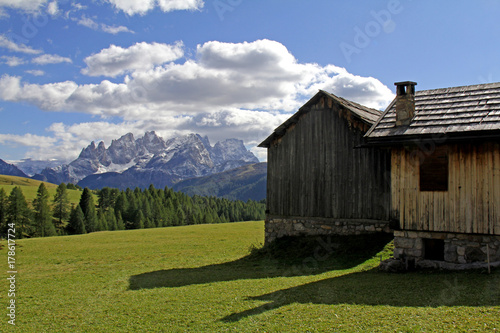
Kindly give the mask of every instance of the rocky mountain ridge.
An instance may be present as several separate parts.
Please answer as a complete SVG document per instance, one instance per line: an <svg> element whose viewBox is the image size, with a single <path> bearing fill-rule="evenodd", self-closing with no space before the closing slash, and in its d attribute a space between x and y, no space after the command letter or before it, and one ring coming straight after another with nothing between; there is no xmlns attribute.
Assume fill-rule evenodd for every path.
<svg viewBox="0 0 500 333"><path fill-rule="evenodd" d="M0 159L0 174L27 178L28 176L22 171L19 168L12 164L10 164Z"/></svg>
<svg viewBox="0 0 500 333"><path fill-rule="evenodd" d="M217 143L212 147L207 137L202 137L197 134L191 134L170 139L166 141L153 131L147 133L141 138L135 139L133 134L129 133L112 142L107 149L102 141L97 146L94 141L82 151L77 159L66 165L62 165L54 168L47 168L32 178L58 184L64 182L76 183L94 189L108 186L120 188L135 187L146 187L152 184L158 188L172 185L184 179L207 176L260 161L244 146L243 141L235 139L228 139Z"/></svg>

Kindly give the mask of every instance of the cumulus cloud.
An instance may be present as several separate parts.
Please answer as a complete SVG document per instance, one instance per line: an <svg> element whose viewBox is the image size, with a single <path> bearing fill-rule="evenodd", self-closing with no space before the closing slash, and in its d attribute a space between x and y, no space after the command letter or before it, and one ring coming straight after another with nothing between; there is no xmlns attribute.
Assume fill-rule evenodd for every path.
<svg viewBox="0 0 500 333"><path fill-rule="evenodd" d="M23 44L19 44L9 39L4 35L0 35L0 47L8 49L9 51L28 54L39 54L43 52L41 50L37 50Z"/></svg>
<svg viewBox="0 0 500 333"><path fill-rule="evenodd" d="M301 63L279 42L267 40L245 43L225 43L213 41L198 46L193 58L177 63L184 53L182 44L175 45L139 43L127 48L112 46L86 58L87 67L83 70L86 75L104 75L112 77L127 73L124 78L116 81L106 80L93 84L80 84L70 81L47 84L32 84L24 82L20 77L5 75L0 78L0 99L15 102L26 102L48 111L76 111L101 116L102 122L87 124L76 124L69 127L61 124L51 129L63 146L75 146L84 141L88 143L97 138L110 140L129 132L139 135L153 129L165 137L196 132L208 136L214 141L232 137L242 138L250 148L258 144L320 89L371 107L382 109L390 103L394 96L390 89L374 78L357 76L344 69L333 65L323 66L312 63ZM111 134L105 138L100 137L107 131ZM109 118L114 118L113 124L107 122Z"/></svg>
<svg viewBox="0 0 500 333"><path fill-rule="evenodd" d="M69 58L56 55L45 54L32 59L32 63L39 64L37 65L55 64L67 62L68 63L72 63L72 60Z"/></svg>
<svg viewBox="0 0 500 333"><path fill-rule="evenodd" d="M204 7L204 2L201 0L106 0L113 5L118 9L121 10L129 15L134 15L136 14L143 15L147 12L157 7L161 9L164 12L169 12L179 10L199 10Z"/></svg>
<svg viewBox="0 0 500 333"><path fill-rule="evenodd" d="M180 58L184 55L183 48L183 44L179 42L173 45L157 43L150 43L140 42L128 48L123 48L119 46L112 45L108 48L102 50L98 53L88 57L84 60L88 67L83 69L81 73L91 76L107 76L114 77L127 72L139 70L146 70L152 68L153 66L176 60Z"/></svg>
<svg viewBox="0 0 500 333"><path fill-rule="evenodd" d="M12 144L16 145L17 144L24 146L43 148L50 148L58 140L52 137L42 136L30 134L20 135L4 134L0 134L0 143L5 144L5 143Z"/></svg>
<svg viewBox="0 0 500 333"><path fill-rule="evenodd" d="M294 111L320 88L371 107L384 108L393 98L392 92L377 79L353 75L344 69L331 65L324 67L314 64L299 64L283 45L277 42L264 40L251 43L236 44L211 42L198 46L196 60L188 60L181 64L171 62L150 68L156 64L175 60L182 55L181 45L174 45L138 43L127 49L113 46L85 59L88 67L83 70L84 74L114 76L132 71L120 84L106 80L100 83L79 85L70 81L41 85L22 83L20 78L4 75L0 80L0 85L8 86L7 91L0 92L0 98L18 101L28 101L44 109L56 111L73 110L106 116L120 116L128 120L159 113L211 112L229 108L274 111Z"/></svg>
<svg viewBox="0 0 500 333"><path fill-rule="evenodd" d="M0 79L0 98L6 101L17 102L27 102L35 105L44 110L52 111L53 110L63 110L66 102L78 87L76 83L70 81L55 83L41 85L35 84L23 84L20 77L11 76L7 75L3 75Z"/></svg>

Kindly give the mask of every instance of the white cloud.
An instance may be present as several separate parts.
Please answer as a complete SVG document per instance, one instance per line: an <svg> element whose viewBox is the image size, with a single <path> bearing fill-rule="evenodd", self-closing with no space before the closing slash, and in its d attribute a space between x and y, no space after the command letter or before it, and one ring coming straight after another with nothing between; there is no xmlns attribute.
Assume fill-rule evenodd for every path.
<svg viewBox="0 0 500 333"><path fill-rule="evenodd" d="M135 33L127 28L128 27L122 26L110 26L102 23L100 24L96 22L92 19L84 15L79 19L73 19L78 23L76 24L81 25L89 28L93 30L100 30L107 33L113 34L117 34L122 32Z"/></svg>
<svg viewBox="0 0 500 333"><path fill-rule="evenodd" d="M89 18L84 15L78 20L77 19L77 24L80 25L87 27L91 29L96 30L99 28L99 24L90 18Z"/></svg>
<svg viewBox="0 0 500 333"><path fill-rule="evenodd" d="M1 48L5 48L13 52L16 52L30 54L39 54L43 52L41 50L37 50L23 44L18 44L10 40L4 35L0 35L0 46Z"/></svg>
<svg viewBox="0 0 500 333"><path fill-rule="evenodd" d="M78 19L71 17L73 13L74 13L87 9L87 7L82 5L79 3L73 3L72 1L71 5L71 9L67 10L64 14L65 19L70 19L74 21L78 21Z"/></svg>
<svg viewBox="0 0 500 333"><path fill-rule="evenodd" d="M57 1L53 1L49 3L47 7L47 13L53 16L55 16L59 14L59 10L58 6Z"/></svg>
<svg viewBox="0 0 500 333"><path fill-rule="evenodd" d="M41 136L30 134L20 135L4 134L0 134L0 143L5 144L16 144L24 146L43 148L50 148L57 140L52 137Z"/></svg>
<svg viewBox="0 0 500 333"><path fill-rule="evenodd" d="M70 81L55 83L41 85L33 84L22 84L20 78L6 75L3 75L0 79L0 98L6 101L17 102L27 102L35 105L44 110L49 110L51 111L64 109L66 102L78 87L76 83Z"/></svg>
<svg viewBox="0 0 500 333"><path fill-rule="evenodd" d="M163 12L167 12L179 10L198 10L204 7L204 3L202 0L106 0L113 5L118 9L123 11L129 15L133 15L137 14L142 15L158 6Z"/></svg>
<svg viewBox="0 0 500 333"><path fill-rule="evenodd" d="M216 42L210 42L198 47L197 52L198 60L189 60L182 64L170 63L146 70L155 64L173 60L182 55L182 48L176 45L138 43L127 49L113 46L85 59L88 66L83 72L89 75L102 75L115 76L128 71L134 71L130 76L126 76L121 84L105 80L98 84L79 85L70 81L43 85L25 84L18 78L5 75L0 79L0 84L9 85L8 91L0 92L0 97L18 101L28 101L44 109L78 111L105 116L120 116L127 120L150 117L158 114L195 112L212 112L230 108L272 111L294 111L321 88L370 107L383 108L393 99L392 91L375 78L355 76L342 68L331 65L324 67L314 64L300 64L281 43L263 40L250 43L233 44Z"/></svg>
<svg viewBox="0 0 500 333"><path fill-rule="evenodd" d="M14 9L29 11L36 11L40 9L47 1L48 0L0 0L0 7L6 7Z"/></svg>
<svg viewBox="0 0 500 333"><path fill-rule="evenodd" d="M13 67L25 64L25 60L21 58L13 56L3 56L0 58L4 61L2 62L8 65L8 66Z"/></svg>
<svg viewBox="0 0 500 333"><path fill-rule="evenodd" d="M248 147L254 147L263 140L278 126L318 91L322 89L364 105L381 109L387 106L394 97L390 89L374 78L357 76L342 68L331 65L326 66L310 63L299 63L286 47L276 41L260 40L249 43L236 43L208 42L197 47L195 57L178 64L173 61L183 56L183 44L175 45L139 43L127 48L112 46L86 58L85 74L114 76L130 72L121 82L106 80L96 84L80 84L70 81L47 84L32 84L24 82L18 77L5 75L0 78L0 99L13 102L26 102L48 111L75 111L102 116L102 121L68 126L60 124L51 128L61 147L56 150L66 153L79 145L79 150L93 140L111 140L129 132L139 136L146 131L153 130L166 137L194 132L209 136L213 142L231 137L243 139ZM106 122L113 116L114 124ZM252 148L255 153L261 150Z"/></svg>
<svg viewBox="0 0 500 333"><path fill-rule="evenodd" d="M103 0L117 9L122 11L129 15L144 15L149 11L158 8L164 12L168 12L182 10L201 10L204 5L204 0ZM57 0L53 0L49 2L49 0L0 0L0 14L7 17L7 14L1 9L7 8L29 12L39 12L44 7L49 15L55 16L59 14L60 10L58 6ZM66 18L69 18L70 13L84 8L86 7L79 4L72 4L73 9L65 13Z"/></svg>
<svg viewBox="0 0 500 333"><path fill-rule="evenodd" d="M45 75L45 72L41 70L26 70L25 72L32 75L37 76L41 76Z"/></svg>
<svg viewBox="0 0 500 333"><path fill-rule="evenodd" d="M162 11L167 12L178 10L199 10L204 7L204 2L201 0L156 0L158 1L158 5L161 9Z"/></svg>
<svg viewBox="0 0 500 333"><path fill-rule="evenodd" d="M90 56L84 60L88 67L83 69L81 73L92 76L109 76L114 77L123 73L138 70L146 70L152 68L153 66L176 60L183 56L183 44L179 43L172 45L156 43L150 44L143 42L134 45L126 49L119 46L112 45L108 48L102 50L98 53Z"/></svg>
<svg viewBox="0 0 500 333"><path fill-rule="evenodd" d="M72 63L72 60L69 58L56 55L45 54L32 59L32 63L38 64L39 65L54 64L67 62L68 63Z"/></svg>
<svg viewBox="0 0 500 333"><path fill-rule="evenodd" d="M101 24L101 27L102 31L108 33L113 34L117 34L122 32L133 33L135 33L127 28L128 27L122 26L111 26L103 24Z"/></svg>

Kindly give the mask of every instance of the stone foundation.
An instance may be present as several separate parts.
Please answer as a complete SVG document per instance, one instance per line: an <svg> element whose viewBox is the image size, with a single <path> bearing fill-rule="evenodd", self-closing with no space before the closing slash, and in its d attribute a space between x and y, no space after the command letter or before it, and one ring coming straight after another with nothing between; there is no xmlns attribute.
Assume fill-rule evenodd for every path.
<svg viewBox="0 0 500 333"><path fill-rule="evenodd" d="M320 235L356 235L376 233L381 232L392 233L393 231L390 227L388 221L370 220L331 219L325 218L283 217L279 217L267 216L265 223L265 240L266 244L284 236L296 236L305 235L309 236Z"/></svg>
<svg viewBox="0 0 500 333"><path fill-rule="evenodd" d="M500 261L500 236L488 235L476 235L451 233L408 231L394 231L394 258L413 261L417 267L420 261L425 265L424 261L430 261L457 264L486 263L488 259L488 254L491 263Z"/></svg>

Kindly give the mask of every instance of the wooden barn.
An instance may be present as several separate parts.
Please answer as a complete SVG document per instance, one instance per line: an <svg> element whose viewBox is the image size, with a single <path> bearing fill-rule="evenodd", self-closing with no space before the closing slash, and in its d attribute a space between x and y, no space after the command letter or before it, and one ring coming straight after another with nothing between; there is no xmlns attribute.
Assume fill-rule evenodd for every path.
<svg viewBox="0 0 500 333"><path fill-rule="evenodd" d="M357 149L363 142L363 137L371 127L381 116L381 112L344 99L324 91L319 91L289 119L276 129L259 147L268 148L268 167L266 233L266 243L287 235L356 234L382 232L391 232L389 226L390 212L390 152L382 149Z"/></svg>
<svg viewBox="0 0 500 333"><path fill-rule="evenodd" d="M465 264L475 262L500 261L500 83L478 85L421 91L415 92L415 82L396 82L397 95L395 99L365 136L368 146L388 148L391 153L391 185L390 218L397 221L395 236L395 258L403 259L421 266L439 263Z"/></svg>

